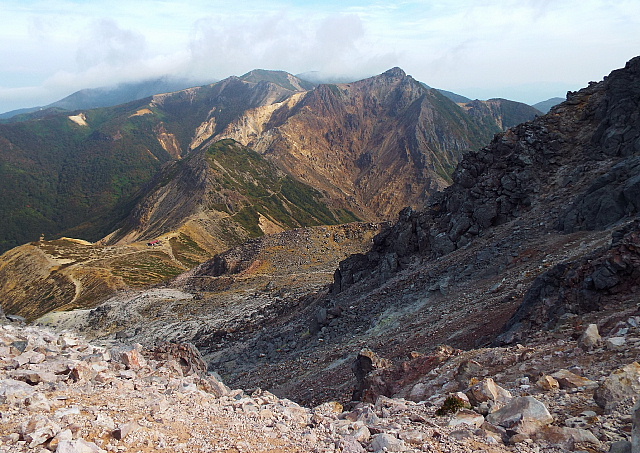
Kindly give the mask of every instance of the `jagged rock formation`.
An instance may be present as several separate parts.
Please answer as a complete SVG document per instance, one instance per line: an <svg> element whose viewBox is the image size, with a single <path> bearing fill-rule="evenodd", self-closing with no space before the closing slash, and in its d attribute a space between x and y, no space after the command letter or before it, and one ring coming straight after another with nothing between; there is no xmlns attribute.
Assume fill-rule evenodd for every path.
<svg viewBox="0 0 640 453"><path fill-rule="evenodd" d="M638 213L637 198L639 171L636 154L640 152L640 126L636 112L639 96L640 60L634 59L622 70L615 71L604 81L569 95L567 101L554 109L552 113L534 121L517 126L498 136L483 150L468 154L453 174L454 185L430 199L428 212L405 211L396 225L376 240L376 246L368 256L367 264L376 266L384 259L402 260L414 255L438 257L463 247L487 230L519 217L537 218L544 225L551 223L565 233L583 230L604 229L625 218L631 218ZM340 288L343 283L338 273L336 284ZM353 257L352 261L364 262L361 257ZM344 263L343 268L352 267L350 263Z"/></svg>
<svg viewBox="0 0 640 453"><path fill-rule="evenodd" d="M229 137L257 150L290 174L326 192L342 206L348 206L366 220L392 219L400 209L406 205L421 206L426 196L448 185L450 173L462 154L486 143L490 136L499 129L491 118L482 117L486 124L471 118L460 108L436 90L427 89L397 67L379 76L348 84L322 85L302 95L292 96L284 102L250 110L215 136L214 140Z"/></svg>

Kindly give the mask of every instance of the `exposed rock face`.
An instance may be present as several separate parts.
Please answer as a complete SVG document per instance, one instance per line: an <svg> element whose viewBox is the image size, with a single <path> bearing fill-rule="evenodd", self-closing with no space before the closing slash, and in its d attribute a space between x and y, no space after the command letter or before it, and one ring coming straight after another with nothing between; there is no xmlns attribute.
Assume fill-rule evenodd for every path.
<svg viewBox="0 0 640 453"><path fill-rule="evenodd" d="M435 90L428 90L397 67L379 76L348 84L322 85L303 95L297 95L278 105L257 108L231 124L214 139L230 137L256 149L289 173L326 192L342 206L349 206L362 218L371 220L392 219L404 205L422 206L427 195L448 185L450 173L462 154L480 146L497 130L495 124L478 124L459 107Z"/></svg>
<svg viewBox="0 0 640 453"><path fill-rule="evenodd" d="M569 95L567 102L555 108L552 113L498 135L489 146L480 151L467 154L454 173L452 186L432 197L427 212L404 210L394 226L376 238L372 251L365 256L355 256L342 263L335 277L334 291L342 291L360 279L375 273L383 282L398 269L405 268L419 257L434 258L445 255L465 246L495 227L517 218L529 219L541 225L555 225L563 231L609 227L624 218L629 219L637 214L635 185L640 135L637 107L640 102L640 58L635 58L623 69L615 71L604 81ZM554 318L569 310L591 310L598 307L598 295L630 290L638 270L635 233L637 227L629 226L615 235L611 251L590 257L590 262L561 265L539 278L528 293L521 309L512 320L508 328L526 317L528 321L540 325L552 314L531 315L531 305L553 312ZM541 303L553 291L572 302ZM604 199L596 202L588 196L597 193L605 198L612 194L619 201L611 205ZM557 291L560 285L583 286L580 291ZM609 212L607 207L612 205L615 212ZM582 207L591 209L588 214Z"/></svg>
<svg viewBox="0 0 640 453"><path fill-rule="evenodd" d="M192 154L185 160L175 163L158 176L142 202L138 204L122 227L102 241L111 244L122 244L142 240L150 240L171 232L176 233L183 230L196 244L202 242L207 249L215 248L220 252L249 238L276 231L298 227L322 224L336 224L359 219L342 211L331 210L320 192L295 180L251 150L231 140L224 140Z"/></svg>
<svg viewBox="0 0 640 453"><path fill-rule="evenodd" d="M506 326L506 332L500 338L504 340L519 338L527 328L537 326L553 326L559 318L567 313L583 313L601 308L607 297L621 297L635 293L640 272L640 248L637 243L640 239L640 222L636 220L619 230L614 231L612 243L608 249L600 249L579 260L556 266L536 279L525 296L522 304Z"/></svg>

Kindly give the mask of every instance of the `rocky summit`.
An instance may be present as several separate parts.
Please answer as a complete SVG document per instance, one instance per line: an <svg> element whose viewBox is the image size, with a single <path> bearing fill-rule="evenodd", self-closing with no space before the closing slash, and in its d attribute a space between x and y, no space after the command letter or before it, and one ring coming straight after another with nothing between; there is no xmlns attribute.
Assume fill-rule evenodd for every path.
<svg viewBox="0 0 640 453"><path fill-rule="evenodd" d="M246 242L151 288L118 290L98 306L48 313L36 321L39 326L25 326L10 304L0 329L0 447L10 451L282 451L599 452L636 452L640 445L640 310L637 297L640 277L640 56L599 82L573 93L546 114L497 134L486 147L465 153L451 176L451 184L417 206L404 208L394 223L357 223L274 232ZM373 168L394 150L418 169L434 164L425 148L398 147L402 142L445 146L428 138L420 118L439 124L438 96L396 69L374 78L350 84L326 85L305 92L283 73L276 76L294 94L274 88L273 99L232 115L217 111L190 155L212 166L198 180L236 191L223 203L231 218L248 205L273 220L258 208L257 175L273 176L282 183L288 163L326 185L319 191L314 215L343 208L332 194L340 179L358 175L361 186L371 190L383 181ZM191 207L168 172L158 183L150 204L139 203L128 232L161 231L174 197L187 212ZM313 142L327 156L339 149L361 157L367 136L348 145L357 131L387 136L389 147L369 148L371 159L362 158L350 174L314 163L306 147ZM470 130L484 109L504 122L519 112L503 102L457 106ZM257 151L252 162L230 166L222 164L247 139ZM336 135L294 134L293 125L325 121ZM257 72L224 82L240 91L267 75ZM57 259L51 278L71 265L52 249L42 259ZM378 124L364 112L378 109L394 120ZM377 203L351 194L363 213ZM279 207L293 197L271 188ZM215 198L205 189L197 196L211 206ZM418 141L396 141L398 128ZM170 256L186 258L187 241ZM462 151L470 142L461 140L449 149ZM280 159L287 148L295 160ZM413 191L396 189L401 199ZM271 225L257 217L257 227Z"/></svg>

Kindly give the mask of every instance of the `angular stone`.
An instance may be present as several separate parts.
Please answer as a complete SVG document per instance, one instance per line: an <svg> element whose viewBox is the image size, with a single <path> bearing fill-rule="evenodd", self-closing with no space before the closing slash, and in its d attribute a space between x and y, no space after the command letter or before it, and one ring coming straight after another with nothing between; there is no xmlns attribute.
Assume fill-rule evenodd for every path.
<svg viewBox="0 0 640 453"><path fill-rule="evenodd" d="M484 417L476 412L471 410L465 409L461 409L454 414L448 424L448 426L456 426L464 424L478 428L485 422Z"/></svg>
<svg viewBox="0 0 640 453"><path fill-rule="evenodd" d="M345 415L345 418L353 422L359 421L363 423L368 426L372 426L379 423L379 418L371 408L370 406L365 406L357 409Z"/></svg>
<svg viewBox="0 0 640 453"><path fill-rule="evenodd" d="M602 339L599 333L598 328L596 324L589 324L581 336L578 340L578 345L584 349L589 350L593 349L597 347L601 344Z"/></svg>
<svg viewBox="0 0 640 453"><path fill-rule="evenodd" d="M20 431L24 440L26 441L30 448L33 448L44 443L55 436L60 430L60 426L45 416L41 415L35 415L21 426Z"/></svg>
<svg viewBox="0 0 640 453"><path fill-rule="evenodd" d="M609 452L610 453L632 453L632 443L628 441L624 440L622 441L618 441L614 442L610 445Z"/></svg>
<svg viewBox="0 0 640 453"><path fill-rule="evenodd" d="M410 430L406 431L402 431L399 433L399 437L406 442L413 445L420 445L424 443L428 440L430 436L426 433L416 430Z"/></svg>
<svg viewBox="0 0 640 453"><path fill-rule="evenodd" d="M584 387L588 389L596 388L599 384L597 382L588 379L571 372L565 369L562 369L550 375L556 379L559 384L561 389L571 389L575 388Z"/></svg>
<svg viewBox="0 0 640 453"><path fill-rule="evenodd" d="M29 411L44 411L48 412L52 409L48 400L44 394L37 392L30 396L25 399L25 405Z"/></svg>
<svg viewBox="0 0 640 453"><path fill-rule="evenodd" d="M371 435L371 433L367 426L360 426L356 428L355 428L351 434L358 442L366 442L370 439Z"/></svg>
<svg viewBox="0 0 640 453"><path fill-rule="evenodd" d="M590 431L582 429L565 427L551 426L546 426L541 428L532 435L532 438L539 443L545 444L549 446L558 447L568 451L573 451L576 443L588 443L594 445L600 445L600 442Z"/></svg>
<svg viewBox="0 0 640 453"><path fill-rule="evenodd" d="M93 423L95 426L103 429L107 431L111 431L115 430L116 426L114 420L108 415L104 413L100 412L96 417L96 419Z"/></svg>
<svg viewBox="0 0 640 453"><path fill-rule="evenodd" d="M13 379L4 379L0 381L0 403L13 403L19 401L24 401L25 398L35 393L36 389L27 383Z"/></svg>
<svg viewBox="0 0 640 453"><path fill-rule="evenodd" d="M92 442L88 442L81 438L76 440L66 440L60 441L56 450L56 453L99 453L102 451L96 444Z"/></svg>
<svg viewBox="0 0 640 453"><path fill-rule="evenodd" d="M506 406L488 415L486 419L488 423L506 428L522 434L531 434L544 426L553 422L553 418L543 403L530 396L513 398Z"/></svg>
<svg viewBox="0 0 640 453"><path fill-rule="evenodd" d="M485 378L484 380L472 386L466 393L469 398L469 400L474 406L484 402L490 402L493 410L503 406L509 402L512 398L511 393L505 389L497 385L492 378Z"/></svg>
<svg viewBox="0 0 640 453"><path fill-rule="evenodd" d="M16 370L10 373L10 377L27 383L32 385L36 385L42 382L58 382L58 376L51 372L42 370Z"/></svg>
<svg viewBox="0 0 640 453"><path fill-rule="evenodd" d="M59 432L54 438L50 440L47 447L49 450L56 451L58 446L60 442L65 441L69 441L73 440L73 434L70 429L66 429Z"/></svg>
<svg viewBox="0 0 640 453"><path fill-rule="evenodd" d="M616 370L609 376L605 380L594 392L594 399L597 404L607 412L613 411L620 403L628 398L637 397L640 395L640 363L634 362Z"/></svg>
<svg viewBox="0 0 640 453"><path fill-rule="evenodd" d="M347 453L366 453L366 451L362 445L352 436L348 435L349 436L343 436L338 443L338 447L340 452Z"/></svg>
<svg viewBox="0 0 640 453"><path fill-rule="evenodd" d="M115 429L112 433L113 437L117 440L121 440L134 431L138 426L136 422L130 422L122 424Z"/></svg>
<svg viewBox="0 0 640 453"><path fill-rule="evenodd" d="M137 371L146 366L146 362L138 350L139 349L132 348L120 352L120 358L122 362L128 369L132 370Z"/></svg>
<svg viewBox="0 0 640 453"><path fill-rule="evenodd" d="M615 351L622 350L625 348L626 343L626 339L623 337L613 337L605 339L604 345L607 350Z"/></svg>
<svg viewBox="0 0 640 453"><path fill-rule="evenodd" d="M560 388L559 382L553 377L548 375L542 375L536 383L536 386L541 389L547 391Z"/></svg>
<svg viewBox="0 0 640 453"><path fill-rule="evenodd" d="M382 434L377 434L372 437L371 448L376 452L380 451L395 452L403 452L407 450L407 448L403 440L397 438L391 434L381 433Z"/></svg>
<svg viewBox="0 0 640 453"><path fill-rule="evenodd" d="M455 380L466 388L469 384L469 382L472 378L481 376L484 371L483 367L476 361L472 360L464 360L458 367L454 375Z"/></svg>

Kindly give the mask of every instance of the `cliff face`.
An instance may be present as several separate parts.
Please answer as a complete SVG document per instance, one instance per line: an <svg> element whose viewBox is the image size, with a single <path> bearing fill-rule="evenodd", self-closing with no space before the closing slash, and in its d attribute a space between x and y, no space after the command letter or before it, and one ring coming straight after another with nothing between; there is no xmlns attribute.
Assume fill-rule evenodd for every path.
<svg viewBox="0 0 640 453"><path fill-rule="evenodd" d="M225 128L215 139L229 137L255 149L287 172L327 193L340 206L348 206L365 219L391 219L404 205L422 206L426 196L449 185L449 176L461 155L487 142L496 129L474 121L460 108L435 90L428 90L397 67L378 76L348 84L322 85L304 94L295 95L284 102L251 110Z"/></svg>

